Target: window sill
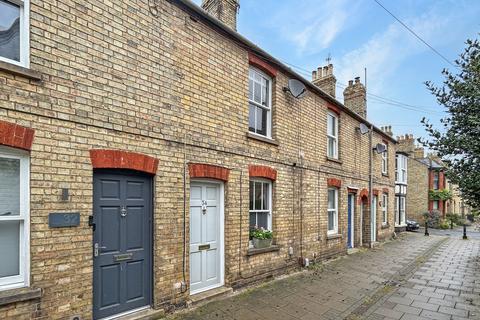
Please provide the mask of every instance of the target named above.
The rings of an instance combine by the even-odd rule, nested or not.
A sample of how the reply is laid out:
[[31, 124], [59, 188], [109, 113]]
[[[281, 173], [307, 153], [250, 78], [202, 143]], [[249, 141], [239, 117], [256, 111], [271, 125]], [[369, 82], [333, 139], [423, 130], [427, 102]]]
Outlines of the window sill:
[[387, 229], [391, 226], [389, 224], [382, 224], [381, 229]]
[[329, 234], [331, 235], [327, 235], [327, 240], [339, 239], [343, 237], [342, 236], [341, 234]]
[[275, 252], [280, 250], [280, 247], [277, 245], [272, 245], [272, 246], [265, 248], [258, 249], [254, 248], [249, 248], [247, 252], [247, 256], [251, 256], [259, 254], [271, 252]]
[[382, 173], [382, 175], [383, 177], [387, 177], [388, 179], [389, 175], [388, 173]]
[[260, 141], [273, 145], [278, 146], [279, 144], [278, 142], [270, 138], [264, 137], [256, 134], [250, 133], [252, 132], [247, 132], [246, 137], [247, 135], [247, 138], [256, 140]]
[[334, 162], [340, 164], [344, 163], [340, 160], [335, 158], [328, 157], [327, 155], [326, 160], [329, 161]]
[[26, 68], [9, 63], [8, 62], [0, 61], [0, 71], [4, 71], [9, 73], [27, 78], [32, 80], [39, 81], [41, 80], [41, 75], [39, 72]]
[[26, 288], [13, 289], [4, 291], [0, 291], [0, 306], [1, 306], [18, 302], [26, 301], [36, 299], [42, 297], [42, 290], [28, 287]]

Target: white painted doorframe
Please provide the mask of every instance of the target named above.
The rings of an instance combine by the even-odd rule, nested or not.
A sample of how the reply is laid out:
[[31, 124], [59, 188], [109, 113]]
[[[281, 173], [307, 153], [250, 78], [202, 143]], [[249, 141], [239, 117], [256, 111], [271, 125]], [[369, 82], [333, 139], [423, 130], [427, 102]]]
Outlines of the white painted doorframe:
[[355, 224], [355, 208], [356, 194], [352, 193], [349, 193], [348, 196], [351, 197], [350, 206], [350, 208], [349, 209], [351, 213], [350, 218], [350, 231], [351, 237], [350, 242], [351, 248], [354, 248], [354, 243], [355, 235], [354, 231], [355, 227], [354, 222]]
[[371, 205], [371, 242], [375, 242], [377, 241], [376, 237], [377, 227], [376, 219], [377, 221], [377, 210], [378, 196], [374, 196]]
[[[219, 190], [219, 232], [220, 234], [218, 239], [219, 243], [220, 264], [219, 268], [220, 274], [220, 280], [217, 284], [196, 290], [190, 290], [190, 295], [191, 295], [206, 291], [219, 287], [223, 286], [225, 282], [225, 240], [225, 225], [224, 202], [224, 183], [220, 181], [208, 179], [196, 179], [191, 181], [191, 185], [196, 184], [204, 185], [207, 184], [214, 184], [218, 186]], [[190, 262], [189, 268], [191, 268], [191, 260]]]

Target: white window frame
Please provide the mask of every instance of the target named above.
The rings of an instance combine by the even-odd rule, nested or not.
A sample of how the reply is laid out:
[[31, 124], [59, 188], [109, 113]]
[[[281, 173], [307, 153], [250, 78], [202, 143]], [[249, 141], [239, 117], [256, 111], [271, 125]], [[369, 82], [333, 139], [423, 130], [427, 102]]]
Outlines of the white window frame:
[[397, 154], [396, 156], [395, 177], [396, 183], [407, 184], [407, 178], [408, 168], [407, 163], [408, 159], [406, 155], [401, 154]]
[[[338, 188], [328, 188], [327, 195], [327, 235], [334, 235], [338, 234]], [[328, 203], [329, 203], [328, 199], [330, 192], [328, 191], [334, 191], [334, 198], [335, 196], [334, 202], [335, 208], [328, 208]], [[328, 229], [329, 227], [329, 215], [330, 211], [334, 213], [334, 228], [332, 229]]]
[[0, 56], [0, 60], [5, 62], [27, 68], [31, 67], [30, 66], [30, 13], [30, 0], [6, 0], [4, 1], [9, 2], [20, 7], [20, 61], [17, 61]]
[[[432, 210], [434, 210], [439, 211], [440, 205], [440, 201], [438, 200], [433, 200], [432, 205]], [[436, 207], [435, 209], [435, 205], [436, 203]]]
[[0, 157], [3, 158], [16, 159], [20, 160], [20, 215], [16, 216], [0, 216], [0, 224], [4, 221], [20, 221], [20, 241], [19, 245], [20, 251], [19, 255], [20, 259], [19, 266], [19, 275], [0, 278], [0, 291], [5, 290], [29, 286], [30, 262], [30, 225], [29, 221], [30, 211], [30, 163], [29, 154], [24, 151], [0, 146]]
[[433, 171], [433, 184], [432, 186], [433, 190], [439, 190], [440, 188], [440, 172], [438, 171]]
[[[250, 215], [254, 213], [256, 214], [258, 213], [264, 213], [268, 212], [268, 217], [267, 222], [269, 231], [273, 231], [272, 228], [272, 203], [273, 205], [272, 198], [272, 194], [273, 185], [271, 180], [258, 178], [253, 178], [249, 181], [252, 182], [259, 182], [263, 184], [267, 183], [269, 185], [268, 204], [269, 209], [267, 210], [250, 210], [250, 207], [249, 210], [249, 222], [250, 220]], [[262, 188], [262, 199], [263, 197], [263, 186]], [[258, 216], [256, 215], [256, 221], [258, 221]], [[252, 193], [255, 195], [255, 192]]]
[[[331, 112], [328, 112], [327, 115], [327, 157], [335, 159], [338, 159], [338, 129], [339, 131], [338, 124], [339, 124], [338, 117], [337, 115]], [[329, 134], [330, 116], [334, 119], [335, 128], [334, 135]], [[329, 142], [330, 140], [334, 140], [333, 147], [334, 150], [330, 150], [330, 146]]]
[[387, 173], [388, 175], [388, 148], [386, 144], [384, 144], [385, 148], [385, 151], [381, 153], [382, 161], [382, 174], [386, 175]]
[[406, 198], [407, 197], [404, 196], [400, 197], [400, 208], [399, 212], [400, 216], [400, 221], [401, 225], [405, 225], [406, 223], [406, 218], [405, 214], [406, 210]]
[[388, 195], [387, 193], [383, 193], [382, 198], [382, 221], [383, 225], [387, 225], [388, 223]]
[[395, 198], [395, 225], [400, 226], [402, 226], [406, 224], [405, 213], [406, 197], [405, 196], [397, 195]]
[[[251, 72], [255, 73], [259, 75], [267, 81], [268, 81], [268, 105], [263, 105], [253, 100], [254, 95], [252, 92], [252, 99], [250, 99], [250, 91], [249, 94], [249, 111], [250, 109], [250, 104], [252, 104], [259, 108], [267, 110], [267, 126], [266, 135], [251, 131], [248, 129], [251, 134], [257, 135], [261, 137], [272, 138], [271, 130], [272, 126], [272, 85], [273, 79], [269, 76], [260, 70], [254, 67], [250, 66], [249, 71], [249, 78], [248, 76], [249, 81], [258, 82], [253, 78], [251, 78]], [[254, 116], [256, 117], [256, 111]], [[256, 118], [254, 123], [256, 124]], [[249, 120], [250, 123], [250, 117]]]

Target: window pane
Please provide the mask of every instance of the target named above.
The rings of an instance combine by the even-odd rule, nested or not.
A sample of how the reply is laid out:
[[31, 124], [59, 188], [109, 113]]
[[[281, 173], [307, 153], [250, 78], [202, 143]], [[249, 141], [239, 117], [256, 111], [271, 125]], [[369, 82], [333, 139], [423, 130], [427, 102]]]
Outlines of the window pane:
[[251, 79], [249, 79], [249, 100], [252, 100], [253, 98], [253, 80]]
[[16, 61], [20, 61], [20, 7], [9, 2], [4, 0], [0, 0], [0, 56]]
[[4, 221], [0, 223], [0, 257], [2, 257], [2, 260], [0, 264], [0, 278], [10, 276], [19, 275], [20, 239], [19, 229], [20, 227], [20, 221]]
[[334, 211], [329, 211], [328, 214], [328, 228], [329, 232], [330, 230], [334, 230], [334, 223], [335, 215]]
[[265, 79], [263, 79], [263, 83], [264, 83], [262, 90], [262, 105], [269, 106], [269, 90], [268, 92], [269, 81]]
[[254, 210], [261, 210], [261, 204], [262, 200], [261, 197], [262, 187], [262, 183], [260, 182], [255, 182], [255, 197]]
[[257, 227], [260, 228], [269, 229], [268, 226], [268, 213], [263, 213], [257, 213]]
[[335, 157], [335, 140], [333, 138], [329, 137], [328, 138], [328, 156], [331, 157]]
[[254, 182], [252, 181], [250, 181], [249, 186], [249, 206], [250, 210], [254, 210], [253, 204], [255, 203], [253, 202], [254, 196]]
[[0, 158], [0, 216], [20, 215], [20, 160], [16, 159]]
[[250, 229], [252, 229], [256, 227], [256, 213], [250, 213]]
[[327, 129], [327, 133], [332, 136], [336, 136], [336, 119], [333, 115], [329, 114], [328, 113]]
[[263, 209], [265, 210], [269, 210], [269, 195], [270, 197], [269, 188], [269, 183], [263, 183]]
[[335, 209], [335, 190], [330, 189], [329, 191], [328, 189], [328, 209]]
[[253, 100], [258, 103], [261, 103], [261, 86], [259, 82], [254, 82], [254, 93]]
[[267, 110], [266, 110], [262, 108], [257, 108], [256, 119], [256, 125], [257, 133], [263, 135], [267, 135]]
[[255, 129], [255, 120], [256, 106], [255, 106], [251, 104], [249, 106], [249, 131], [253, 132], [257, 131]]

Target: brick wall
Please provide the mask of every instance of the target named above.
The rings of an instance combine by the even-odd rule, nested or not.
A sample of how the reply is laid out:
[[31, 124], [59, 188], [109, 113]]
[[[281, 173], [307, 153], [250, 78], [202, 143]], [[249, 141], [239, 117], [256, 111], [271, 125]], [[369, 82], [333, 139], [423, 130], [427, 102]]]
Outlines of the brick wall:
[[412, 219], [423, 223], [423, 213], [429, 210], [429, 202], [428, 198], [429, 186], [429, 169], [427, 165], [413, 158], [408, 158], [408, 181], [406, 203], [406, 215], [407, 219]]
[[[368, 137], [358, 133], [359, 122], [344, 112], [340, 114], [339, 161], [326, 160], [326, 137], [327, 103], [311, 91], [299, 101], [283, 91], [290, 76], [279, 72], [273, 83], [273, 137], [278, 146], [248, 138], [248, 51], [167, 1], [159, 1], [158, 16], [152, 15], [145, 1], [133, 0], [112, 3], [107, 1], [69, 1], [31, 0], [31, 68], [42, 73], [42, 81], [38, 82], [0, 71], [0, 120], [35, 129], [31, 153], [31, 287], [44, 289], [42, 299], [0, 307], [0, 319], [62, 319], [81, 314], [86, 320], [92, 316], [92, 232], [87, 217], [92, 214], [92, 167], [90, 149], [116, 149], [145, 155], [159, 160], [155, 181], [154, 228], [154, 308], [167, 308], [184, 303], [189, 293], [182, 293], [173, 286], [182, 281], [184, 156], [190, 163], [205, 163], [231, 169], [225, 187], [225, 277], [227, 286], [240, 286], [296, 267], [299, 255], [313, 259], [321, 259], [346, 253], [347, 187], [368, 188]], [[273, 229], [280, 251], [248, 256], [249, 165], [269, 166], [277, 172], [273, 195]], [[389, 237], [393, 231], [395, 147], [389, 148], [389, 176], [381, 176], [381, 155], [374, 155], [374, 189], [389, 189], [389, 229], [378, 228], [378, 239]], [[327, 239], [327, 181], [330, 177], [341, 180], [339, 191], [339, 238]], [[48, 212], [79, 211], [81, 216], [80, 227], [53, 229], [48, 228]], [[70, 188], [71, 201], [60, 201], [61, 188]], [[374, 144], [382, 142], [383, 137], [375, 132]], [[381, 224], [381, 210], [377, 209], [377, 225]], [[187, 175], [187, 205], [190, 181]], [[360, 217], [356, 214], [355, 224], [358, 229]], [[293, 257], [288, 254], [288, 247], [293, 247]], [[355, 212], [360, 213], [358, 201]]]

